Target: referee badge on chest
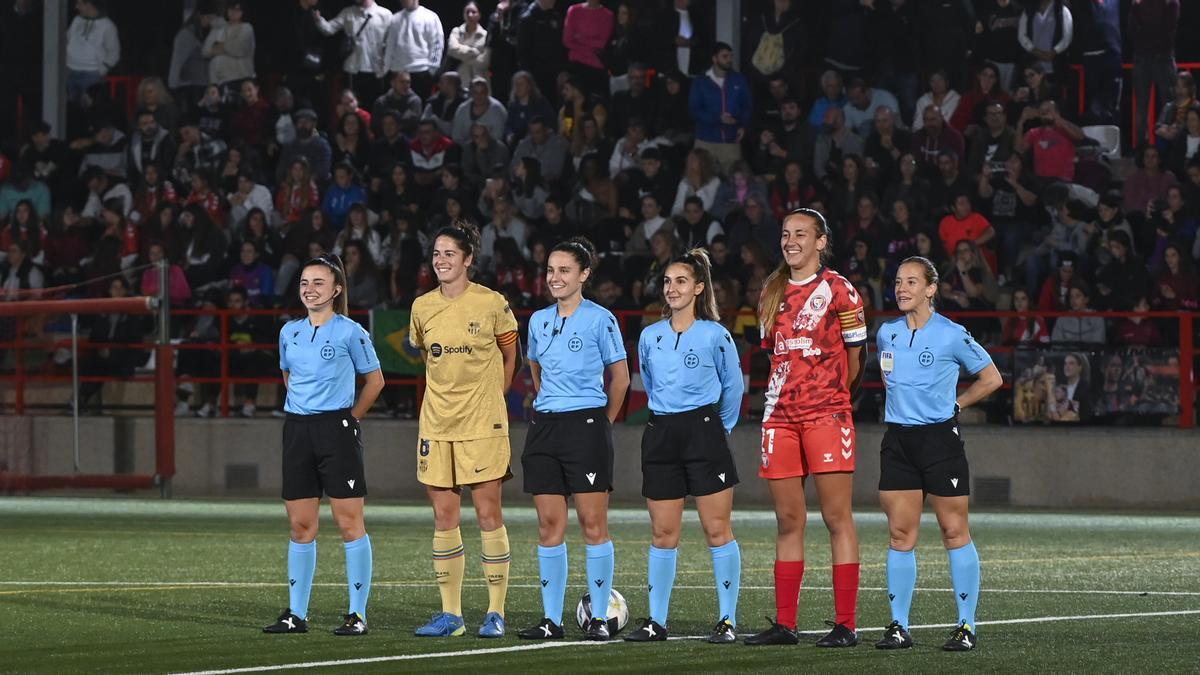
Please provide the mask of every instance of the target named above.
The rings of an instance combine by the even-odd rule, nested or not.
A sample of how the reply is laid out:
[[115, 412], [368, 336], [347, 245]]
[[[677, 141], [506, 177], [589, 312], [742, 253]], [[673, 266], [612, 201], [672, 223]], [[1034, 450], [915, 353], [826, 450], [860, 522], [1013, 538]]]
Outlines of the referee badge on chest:
[[894, 369], [894, 353], [890, 351], [881, 351], [879, 354], [879, 359], [881, 371], [885, 374], [891, 374]]
[[922, 366], [927, 367], [932, 366], [935, 360], [933, 353], [927, 349], [922, 351], [918, 358], [919, 362]]
[[327, 343], [328, 344], [323, 345], [320, 351], [321, 358], [328, 361], [334, 359], [335, 355], [335, 349], [332, 345]]

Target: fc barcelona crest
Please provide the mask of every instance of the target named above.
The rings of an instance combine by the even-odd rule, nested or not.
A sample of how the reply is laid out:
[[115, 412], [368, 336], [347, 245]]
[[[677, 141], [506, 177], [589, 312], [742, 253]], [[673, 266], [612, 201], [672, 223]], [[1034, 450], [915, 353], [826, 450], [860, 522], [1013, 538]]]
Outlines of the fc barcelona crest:
[[473, 336], [477, 336], [480, 332], [481, 328], [480, 323], [475, 321], [468, 322], [468, 330], [469, 334]]

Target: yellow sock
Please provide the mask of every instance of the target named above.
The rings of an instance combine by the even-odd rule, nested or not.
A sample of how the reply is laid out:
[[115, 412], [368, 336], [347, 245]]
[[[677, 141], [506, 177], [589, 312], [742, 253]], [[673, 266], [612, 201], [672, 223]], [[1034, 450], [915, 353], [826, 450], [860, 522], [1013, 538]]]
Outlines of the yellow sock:
[[484, 575], [488, 585], [489, 605], [488, 612], [498, 612], [503, 618], [508, 585], [508, 576], [511, 556], [506, 527], [502, 526], [492, 531], [481, 531], [482, 547], [482, 559]]
[[442, 610], [447, 613], [462, 617], [461, 600], [461, 593], [465, 567], [464, 550], [460, 530], [457, 526], [454, 530], [435, 531], [433, 541], [433, 565], [442, 603]]

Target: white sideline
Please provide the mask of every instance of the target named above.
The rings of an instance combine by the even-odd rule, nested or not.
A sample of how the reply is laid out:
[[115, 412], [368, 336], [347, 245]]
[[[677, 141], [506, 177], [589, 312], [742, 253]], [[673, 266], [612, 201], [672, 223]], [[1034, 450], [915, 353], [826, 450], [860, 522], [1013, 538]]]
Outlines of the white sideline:
[[[568, 641], [564, 642], [546, 642], [505, 647], [422, 654], [410, 654], [365, 658], [296, 663], [180, 673], [175, 675], [232, 675], [242, 673], [267, 672], [294, 669], [305, 669], [415, 660], [485, 655], [577, 646], [601, 646], [617, 644], [621, 641], [598, 642]], [[977, 622], [979, 626], [1003, 625], [1073, 621], [1195, 615], [1200, 615], [1200, 610], [1180, 610], [1173, 611], [1063, 616], [1050, 616]], [[912, 629], [953, 628], [958, 624], [930, 624], [911, 626]], [[668, 639], [675, 640], [699, 639], [706, 636], [679, 636]], [[865, 628], [859, 632], [882, 632], [884, 628]], [[801, 631], [807, 635], [821, 635], [826, 631]]]

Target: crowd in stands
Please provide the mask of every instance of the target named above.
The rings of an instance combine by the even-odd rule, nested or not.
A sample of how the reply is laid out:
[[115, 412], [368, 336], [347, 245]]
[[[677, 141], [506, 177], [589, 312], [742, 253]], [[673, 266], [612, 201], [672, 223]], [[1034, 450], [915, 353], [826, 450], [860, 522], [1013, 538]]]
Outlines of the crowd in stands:
[[[821, 25], [813, 25], [798, 0], [744, 1], [740, 63], [717, 35], [712, 2], [513, 0], [457, 3], [455, 16], [439, 15], [415, 0], [356, 0], [337, 13], [321, 12], [313, 0], [290, 0], [289, 37], [286, 73], [256, 73], [254, 20], [244, 2], [202, 0], [175, 37], [172, 61], [140, 81], [132, 115], [109, 95], [104, 77], [122, 57], [117, 30], [100, 0], [79, 0], [65, 37], [70, 121], [64, 138], [37, 122], [0, 147], [0, 298], [33, 298], [39, 288], [78, 284], [75, 294], [156, 293], [158, 276], [143, 264], [168, 259], [170, 302], [179, 307], [296, 307], [299, 264], [327, 250], [346, 260], [352, 309], [403, 308], [436, 285], [427, 250], [436, 228], [462, 219], [480, 226], [483, 243], [474, 278], [506, 294], [514, 308], [538, 308], [549, 302], [543, 271], [552, 244], [580, 233], [595, 242], [602, 259], [588, 292], [612, 310], [657, 308], [663, 267], [679, 251], [701, 245], [711, 251], [722, 314], [737, 337], [757, 342], [753, 309], [765, 277], [779, 263], [779, 221], [792, 209], [809, 206], [829, 215], [837, 266], [875, 310], [895, 308], [891, 280], [900, 260], [919, 253], [940, 268], [943, 310], [1197, 310], [1200, 209], [1200, 101], [1192, 74], [1176, 71], [1172, 55], [1179, 0], [1141, 0], [1120, 16], [1117, 2], [832, 0]], [[1167, 344], [1177, 336], [1153, 323], [1083, 317], [971, 320], [973, 333], [989, 342]], [[1139, 125], [1120, 127], [1135, 160], [1107, 157], [1083, 126], [1119, 123], [1122, 32], [1131, 38]], [[1086, 66], [1086, 106], [1079, 116], [1069, 62]], [[245, 342], [272, 342], [271, 325], [245, 324]], [[197, 321], [182, 337], [212, 340], [213, 323]], [[1152, 82], [1161, 96], [1157, 120], [1144, 120]], [[814, 53], [807, 36], [828, 35], [824, 53]], [[180, 364], [197, 372], [212, 364]]]

